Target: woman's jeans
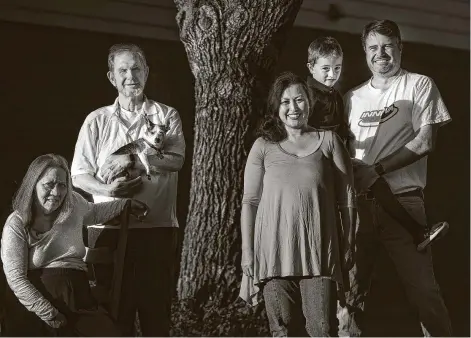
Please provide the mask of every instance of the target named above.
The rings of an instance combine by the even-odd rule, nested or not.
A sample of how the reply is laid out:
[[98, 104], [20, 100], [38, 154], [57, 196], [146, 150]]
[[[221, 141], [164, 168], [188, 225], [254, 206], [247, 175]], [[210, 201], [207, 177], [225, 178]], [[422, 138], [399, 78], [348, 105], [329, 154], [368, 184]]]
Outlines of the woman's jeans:
[[[349, 274], [351, 290], [346, 296], [347, 307], [339, 308], [338, 318], [340, 323], [339, 330], [339, 336], [361, 336], [364, 330], [364, 311], [365, 301], [369, 293], [372, 274], [380, 244], [385, 248], [392, 260], [405, 289], [409, 301], [418, 312], [424, 336], [451, 336], [451, 326], [449, 316], [434, 275], [431, 253], [430, 248], [423, 252], [418, 252], [412, 238], [411, 234], [386, 212], [380, 206], [374, 198], [370, 199], [358, 196], [358, 221], [356, 239], [355, 265]], [[407, 197], [398, 197], [399, 201], [415, 220], [425, 226], [426, 222], [426, 217], [423, 199], [418, 196], [409, 196]]]
[[273, 278], [266, 283], [263, 288], [263, 293], [270, 329], [273, 336], [305, 336], [307, 331], [308, 335], [314, 337], [322, 337], [336, 335], [337, 328], [336, 315], [336, 285], [331, 279], [320, 277], [287, 277], [283, 278]]

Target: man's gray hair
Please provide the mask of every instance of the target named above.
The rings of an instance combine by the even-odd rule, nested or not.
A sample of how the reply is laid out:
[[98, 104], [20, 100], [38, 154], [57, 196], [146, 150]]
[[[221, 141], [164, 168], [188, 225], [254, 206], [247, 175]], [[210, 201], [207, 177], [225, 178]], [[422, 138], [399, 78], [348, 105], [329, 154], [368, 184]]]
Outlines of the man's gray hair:
[[114, 44], [109, 50], [108, 59], [108, 63], [109, 71], [113, 72], [114, 68], [114, 62], [116, 55], [120, 54], [124, 52], [129, 52], [137, 56], [141, 63], [147, 68], [147, 64], [145, 55], [143, 51], [139, 46], [132, 44]]

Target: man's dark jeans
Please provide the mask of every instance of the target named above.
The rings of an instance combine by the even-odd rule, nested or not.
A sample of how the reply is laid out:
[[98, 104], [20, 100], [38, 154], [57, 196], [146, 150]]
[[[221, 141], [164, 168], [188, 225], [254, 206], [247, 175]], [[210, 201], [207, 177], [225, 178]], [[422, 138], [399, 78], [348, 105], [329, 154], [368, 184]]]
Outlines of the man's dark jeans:
[[118, 322], [125, 336], [134, 336], [134, 325], [137, 309], [142, 335], [158, 337], [169, 336], [171, 308], [171, 303], [175, 285], [174, 280], [177, 249], [178, 228], [154, 228], [150, 229], [130, 229], [127, 246], [123, 277], [122, 292]]
[[331, 280], [327, 278], [317, 277], [287, 277], [285, 278], [274, 278], [268, 281], [263, 288], [263, 293], [270, 329], [273, 336], [305, 336], [307, 331], [308, 335], [314, 337], [320, 337], [331, 336], [337, 331], [336, 312], [336, 284]]

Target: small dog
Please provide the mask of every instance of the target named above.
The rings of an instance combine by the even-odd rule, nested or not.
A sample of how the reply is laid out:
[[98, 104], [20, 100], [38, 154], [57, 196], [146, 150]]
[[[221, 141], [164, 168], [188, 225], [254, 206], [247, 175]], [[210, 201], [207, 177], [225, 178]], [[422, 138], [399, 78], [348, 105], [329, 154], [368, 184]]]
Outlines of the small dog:
[[[145, 168], [148, 180], [151, 180], [151, 166], [146, 155], [157, 155], [158, 158], [163, 159], [163, 150], [165, 135], [168, 131], [170, 129], [168, 120], [164, 120], [164, 124], [156, 124], [149, 120], [148, 116], [145, 114], [146, 125], [146, 129], [142, 138], [140, 138], [123, 146], [111, 154], [113, 155], [133, 154], [138, 156]], [[129, 174], [126, 172], [117, 177]]]

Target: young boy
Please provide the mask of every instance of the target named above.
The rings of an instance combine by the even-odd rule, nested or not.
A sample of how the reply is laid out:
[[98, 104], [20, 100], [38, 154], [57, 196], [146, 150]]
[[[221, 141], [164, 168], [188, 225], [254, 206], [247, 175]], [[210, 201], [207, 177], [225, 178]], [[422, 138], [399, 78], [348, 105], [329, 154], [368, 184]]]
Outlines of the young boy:
[[309, 88], [312, 92], [315, 103], [308, 123], [312, 126], [316, 128], [335, 131], [346, 144], [350, 136], [347, 119], [344, 113], [344, 108], [342, 96], [334, 87], [341, 74], [343, 58], [343, 53], [340, 45], [337, 40], [331, 37], [319, 37], [311, 43], [308, 49], [308, 61], [307, 66], [311, 74], [307, 80]]

